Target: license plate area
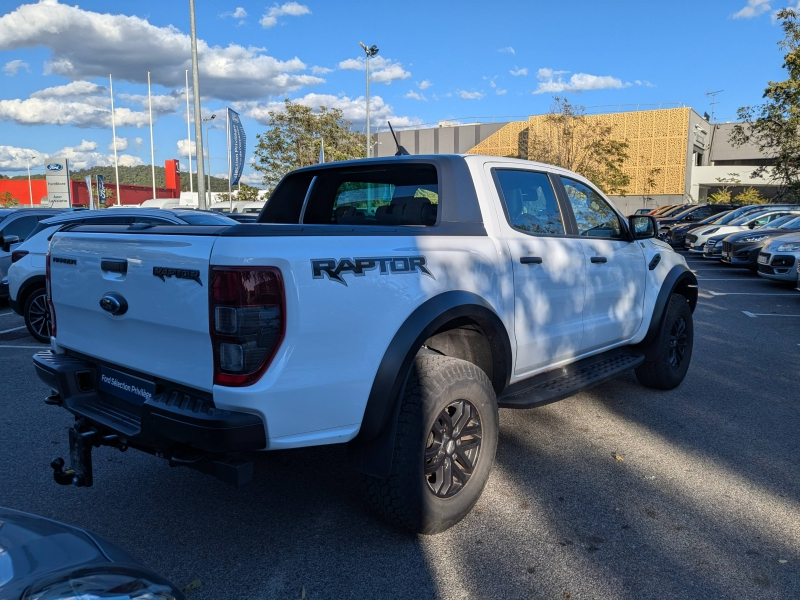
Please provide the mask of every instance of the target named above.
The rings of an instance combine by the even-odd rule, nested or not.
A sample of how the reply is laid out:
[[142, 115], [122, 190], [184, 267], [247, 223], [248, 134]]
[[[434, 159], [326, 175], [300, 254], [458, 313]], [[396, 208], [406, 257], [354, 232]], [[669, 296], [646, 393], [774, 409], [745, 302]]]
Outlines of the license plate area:
[[155, 394], [156, 386], [154, 382], [149, 380], [128, 374], [108, 367], [102, 366], [100, 369], [100, 377], [98, 383], [98, 389], [122, 400], [138, 406], [142, 406], [146, 400], [151, 399]]

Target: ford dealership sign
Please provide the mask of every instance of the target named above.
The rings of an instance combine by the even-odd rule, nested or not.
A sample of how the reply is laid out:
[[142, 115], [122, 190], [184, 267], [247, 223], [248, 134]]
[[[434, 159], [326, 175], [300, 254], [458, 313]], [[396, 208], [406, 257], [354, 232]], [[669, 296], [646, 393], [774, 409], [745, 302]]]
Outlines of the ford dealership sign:
[[46, 164], [46, 179], [49, 203], [51, 207], [58, 208], [72, 208], [71, 195], [71, 187], [69, 177], [69, 167], [67, 159], [63, 159], [53, 158], [50, 163]]

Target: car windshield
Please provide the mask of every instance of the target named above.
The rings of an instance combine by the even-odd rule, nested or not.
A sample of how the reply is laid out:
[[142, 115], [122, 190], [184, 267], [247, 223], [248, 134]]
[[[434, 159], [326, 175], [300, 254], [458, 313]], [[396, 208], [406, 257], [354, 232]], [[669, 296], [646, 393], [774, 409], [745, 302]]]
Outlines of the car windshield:
[[727, 215], [729, 211], [725, 211], [724, 213], [712, 215], [701, 221], [697, 224], [703, 225], [701, 224], [717, 223], [721, 222], [723, 218]]
[[670, 218], [678, 213], [686, 210], [686, 205], [680, 205], [669, 209], [658, 215], [661, 218]]
[[779, 227], [783, 225], [796, 218], [796, 215], [787, 215], [774, 220], [769, 224], [770, 228]]
[[236, 221], [228, 217], [218, 213], [206, 212], [188, 212], [179, 214], [179, 218], [192, 225], [229, 225], [236, 224]]
[[698, 207], [694, 206], [693, 207], [686, 209], [685, 209], [680, 212], [675, 213], [668, 216], [668, 218], [673, 219], [679, 219], [685, 216], [694, 211]]
[[[785, 230], [793, 231], [800, 230], [800, 217], [795, 215], [791, 215], [783, 218], [789, 219], [778, 227], [779, 228]], [[775, 221], [772, 225], [776, 225], [779, 221]]]
[[1, 222], [8, 216], [12, 214], [13, 214], [14, 210], [12, 209], [0, 209], [0, 222]]
[[745, 224], [752, 220], [757, 218], [763, 214], [759, 212], [755, 213], [751, 212], [744, 215], [742, 215], [730, 222], [729, 224], [734, 225], [740, 225]]

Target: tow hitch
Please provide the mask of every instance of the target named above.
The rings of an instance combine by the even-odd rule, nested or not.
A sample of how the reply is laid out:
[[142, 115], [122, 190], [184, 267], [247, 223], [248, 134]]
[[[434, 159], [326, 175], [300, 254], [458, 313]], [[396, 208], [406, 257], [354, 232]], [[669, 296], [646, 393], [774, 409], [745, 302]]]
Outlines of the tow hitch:
[[71, 466], [66, 470], [64, 458], [58, 457], [51, 462], [55, 482], [61, 485], [74, 485], [80, 487], [91, 487], [93, 483], [92, 458], [92, 448], [104, 445], [115, 447], [124, 452], [128, 448], [127, 444], [123, 443], [116, 434], [101, 435], [97, 430], [87, 425], [84, 419], [79, 419], [69, 431], [70, 457]]

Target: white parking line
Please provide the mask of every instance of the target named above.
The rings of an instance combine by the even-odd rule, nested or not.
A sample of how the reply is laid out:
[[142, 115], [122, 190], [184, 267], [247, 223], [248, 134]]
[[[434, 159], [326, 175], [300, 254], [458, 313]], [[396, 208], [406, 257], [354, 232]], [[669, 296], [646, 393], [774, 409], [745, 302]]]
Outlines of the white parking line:
[[747, 311], [742, 311], [745, 315], [752, 318], [763, 317], [793, 317], [800, 318], [800, 315], [781, 314], [763, 313], [754, 313]]
[[0, 331], [0, 334], [2, 334], [20, 330], [23, 329], [27, 328], [23, 325], [23, 326], [12, 328], [6, 330]]
[[738, 292], [724, 293], [712, 291], [709, 290], [708, 293], [713, 296], [722, 296], [737, 295], [760, 296], [796, 296], [796, 294], [790, 292], [788, 293], [744, 293]]
[[15, 314], [17, 313], [11, 312], [8, 312], [4, 313], [0, 313], [0, 317], [7, 316], [19, 316]]
[[50, 346], [44, 345], [39, 346], [25, 345], [6, 345], [0, 344], [0, 348], [6, 348], [29, 349], [46, 349]]

